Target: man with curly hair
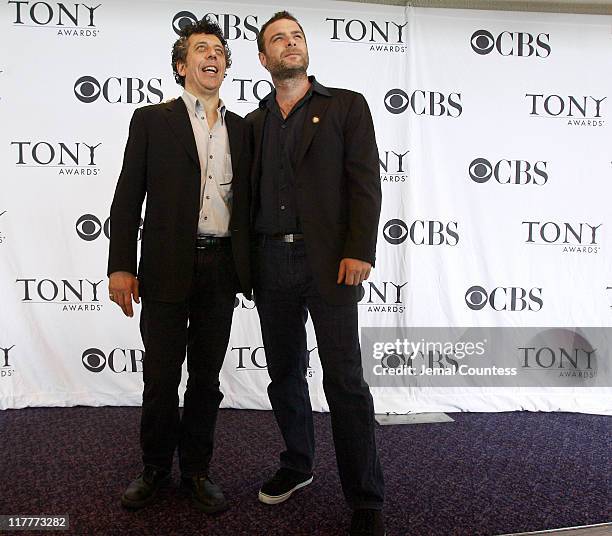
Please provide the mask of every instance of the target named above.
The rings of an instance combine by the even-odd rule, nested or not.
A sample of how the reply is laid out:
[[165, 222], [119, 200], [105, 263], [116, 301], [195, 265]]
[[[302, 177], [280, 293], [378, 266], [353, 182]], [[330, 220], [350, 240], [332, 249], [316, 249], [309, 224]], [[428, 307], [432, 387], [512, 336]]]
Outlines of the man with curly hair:
[[[174, 452], [177, 448], [183, 485], [190, 491], [195, 506], [207, 513], [222, 511], [229, 506], [221, 490], [208, 476], [218, 409], [223, 396], [219, 389], [219, 375], [228, 344], [236, 291], [250, 295], [248, 222], [249, 218], [248, 174], [250, 165], [248, 131], [242, 118], [226, 109], [218, 93], [231, 61], [228, 45], [219, 26], [207, 18], [185, 27], [172, 49], [172, 66], [177, 83], [185, 88], [181, 98], [136, 110], [133, 114], [123, 164], [111, 208], [111, 232], [108, 268], [110, 299], [119, 305], [126, 316], [133, 317], [132, 301], [142, 304], [140, 328], [145, 350], [143, 365], [144, 383], [140, 437], [144, 470], [128, 487], [121, 498], [124, 507], [138, 509], [152, 501], [159, 487], [169, 479]], [[183, 413], [180, 417], [178, 390], [186, 353], [188, 377]], [[147, 198], [142, 236], [140, 264], [136, 269], [137, 238], [143, 199]]]

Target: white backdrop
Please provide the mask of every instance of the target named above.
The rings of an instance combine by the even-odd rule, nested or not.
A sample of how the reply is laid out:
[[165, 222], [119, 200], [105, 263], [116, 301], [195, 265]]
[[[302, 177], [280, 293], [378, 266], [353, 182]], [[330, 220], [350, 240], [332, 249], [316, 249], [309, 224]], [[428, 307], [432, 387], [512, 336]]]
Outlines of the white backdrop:
[[[234, 61], [220, 92], [228, 108], [245, 116], [269, 90], [269, 77], [257, 61], [256, 29], [276, 11], [289, 8], [305, 27], [311, 59], [310, 73], [327, 86], [348, 88], [364, 93], [373, 112], [380, 155], [383, 198], [377, 264], [360, 305], [361, 326], [609, 326], [612, 319], [612, 252], [608, 247], [612, 169], [611, 135], [612, 46], [611, 17], [405, 8], [333, 2], [279, 4], [101, 0], [101, 5], [22, 1], [1, 3], [0, 112], [1, 116], [0, 273], [0, 408], [77, 405], [137, 405], [141, 403], [143, 353], [137, 318], [127, 319], [107, 298], [106, 262], [109, 209], [122, 158], [130, 116], [136, 107], [179, 96], [170, 67], [170, 51], [180, 22], [210, 13], [217, 17], [228, 38]], [[373, 388], [377, 412], [548, 410], [612, 413], [610, 360], [598, 360], [598, 381], [567, 387], [556, 386], [553, 376], [537, 387]], [[225, 407], [269, 408], [266, 392], [268, 378], [254, 304], [239, 296], [222, 378]], [[313, 409], [326, 410], [315, 337], [309, 324], [310, 380]]]

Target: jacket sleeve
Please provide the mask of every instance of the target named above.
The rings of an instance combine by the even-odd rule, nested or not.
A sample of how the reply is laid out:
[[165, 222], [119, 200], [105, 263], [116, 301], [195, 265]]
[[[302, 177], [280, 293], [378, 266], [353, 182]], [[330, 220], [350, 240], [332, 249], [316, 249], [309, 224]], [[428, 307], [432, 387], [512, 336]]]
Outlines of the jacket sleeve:
[[343, 252], [343, 258], [353, 258], [369, 262], [374, 266], [379, 221], [382, 197], [381, 193], [378, 150], [376, 142], [373, 122], [368, 104], [363, 95], [355, 93], [350, 105], [344, 129], [344, 172], [347, 183], [349, 210], [349, 229]]
[[126, 271], [135, 275], [137, 271], [137, 242], [142, 206], [146, 191], [147, 135], [141, 109], [136, 109], [131, 120], [121, 173], [119, 177], [110, 211], [110, 241], [108, 265], [108, 275], [117, 271]]

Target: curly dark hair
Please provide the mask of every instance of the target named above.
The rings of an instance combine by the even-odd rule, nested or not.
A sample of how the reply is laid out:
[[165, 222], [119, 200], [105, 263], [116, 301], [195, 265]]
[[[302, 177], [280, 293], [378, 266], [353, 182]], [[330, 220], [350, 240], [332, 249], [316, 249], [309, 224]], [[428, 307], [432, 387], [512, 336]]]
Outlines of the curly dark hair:
[[290, 20], [296, 22], [303, 34], [305, 40], [305, 34], [303, 29], [297, 18], [290, 13], [286, 11], [281, 11], [276, 13], [267, 21], [263, 24], [257, 37], [257, 44], [259, 52], [265, 52], [264, 33], [269, 25], [279, 20], [285, 19]]
[[228, 46], [227, 42], [219, 25], [207, 16], [198, 21], [188, 25], [181, 29], [179, 36], [172, 49], [172, 66], [175, 79], [177, 83], [184, 87], [185, 83], [185, 77], [180, 75], [177, 70], [177, 62], [185, 62], [188, 50], [188, 40], [191, 35], [196, 34], [207, 34], [216, 36], [220, 41], [224, 49], [226, 69], [229, 69], [231, 65], [231, 52]]

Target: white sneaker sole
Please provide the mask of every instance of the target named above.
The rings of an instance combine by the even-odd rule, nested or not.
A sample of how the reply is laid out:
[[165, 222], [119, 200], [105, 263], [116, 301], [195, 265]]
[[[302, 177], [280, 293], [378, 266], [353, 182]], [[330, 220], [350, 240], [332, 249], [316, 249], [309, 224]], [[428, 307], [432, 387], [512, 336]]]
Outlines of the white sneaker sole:
[[272, 505], [281, 503], [289, 499], [293, 492], [308, 485], [313, 481], [312, 475], [310, 478], [298, 484], [293, 488], [285, 493], [281, 495], [275, 496], [271, 496], [266, 494], [259, 491], [258, 497], [260, 502]]

